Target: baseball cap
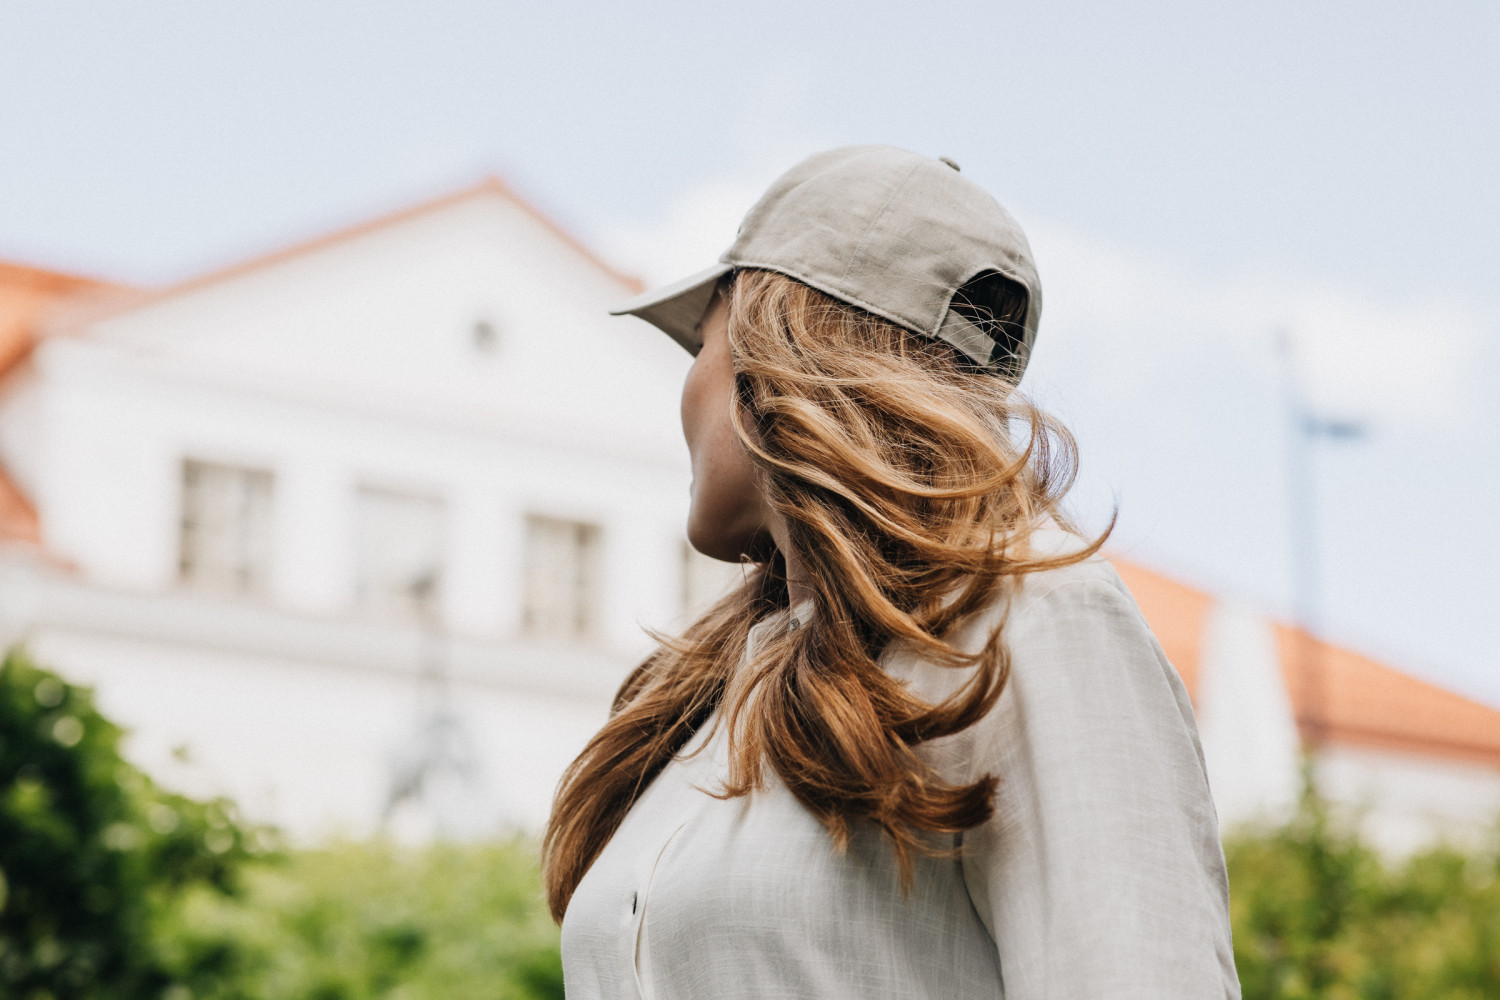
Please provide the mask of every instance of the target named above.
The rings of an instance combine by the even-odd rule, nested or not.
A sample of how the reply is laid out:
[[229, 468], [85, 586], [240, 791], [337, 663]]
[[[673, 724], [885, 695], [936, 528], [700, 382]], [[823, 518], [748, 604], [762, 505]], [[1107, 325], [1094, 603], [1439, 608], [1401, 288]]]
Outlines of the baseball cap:
[[[635, 315], [659, 327], [695, 355], [702, 345], [695, 330], [721, 277], [735, 269], [750, 268], [778, 272], [923, 335], [951, 344], [976, 364], [1018, 379], [1029, 357], [1041, 311], [1041, 288], [1029, 245], [1020, 226], [993, 197], [961, 174], [956, 163], [887, 146], [867, 145], [838, 148], [809, 156], [777, 179], [744, 218], [736, 238], [714, 266], [669, 285], [647, 292], [611, 311], [613, 315]], [[973, 308], [997, 277], [1021, 286], [1027, 298], [1021, 329], [1002, 329]]]

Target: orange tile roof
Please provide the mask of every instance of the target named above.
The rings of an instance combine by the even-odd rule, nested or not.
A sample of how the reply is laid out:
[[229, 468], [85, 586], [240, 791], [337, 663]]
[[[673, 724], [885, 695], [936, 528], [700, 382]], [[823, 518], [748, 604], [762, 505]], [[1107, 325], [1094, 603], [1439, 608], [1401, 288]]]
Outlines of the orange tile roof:
[[[94, 279], [7, 262], [0, 262], [0, 381], [19, 369], [32, 353], [41, 334], [41, 320], [62, 302], [79, 295], [113, 289], [117, 286]], [[36, 510], [5, 469], [0, 466], [0, 542], [20, 542], [40, 545], [41, 532]]]
[[1204, 625], [1214, 598], [1180, 582], [1128, 562], [1112, 558], [1111, 563], [1131, 591], [1167, 656], [1181, 676], [1190, 695], [1196, 700], [1199, 675], [1199, 661]]
[[1301, 629], [1280, 625], [1276, 629], [1283, 673], [1293, 710], [1305, 743], [1331, 742], [1440, 755], [1500, 766], [1500, 711], [1406, 674], [1348, 649], [1313, 639]]
[[[1500, 711], [1416, 678], [1359, 653], [1308, 636], [1303, 630], [1277, 623], [1275, 630], [1281, 668], [1299, 731], [1306, 745], [1343, 744], [1450, 758], [1500, 767]], [[1112, 563], [1134, 595], [1143, 613], [1195, 701], [1200, 673], [1200, 650], [1205, 622], [1215, 600], [1211, 595], [1131, 563], [1114, 558]]]
[[0, 468], [0, 542], [21, 542], [39, 546], [41, 540], [39, 519], [36, 510], [4, 470]]
[[117, 287], [98, 280], [0, 261], [0, 379], [8, 374], [27, 358], [35, 345], [40, 320], [60, 302], [79, 293], [98, 291]]

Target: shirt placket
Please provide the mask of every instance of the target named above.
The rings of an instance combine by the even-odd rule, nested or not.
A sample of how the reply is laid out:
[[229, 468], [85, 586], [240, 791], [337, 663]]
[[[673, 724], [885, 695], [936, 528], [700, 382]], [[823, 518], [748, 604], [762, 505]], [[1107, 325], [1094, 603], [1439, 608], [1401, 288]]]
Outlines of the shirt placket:
[[[640, 1000], [651, 1000], [648, 986], [651, 976], [649, 969], [649, 950], [644, 947], [644, 924], [652, 887], [658, 870], [671, 844], [688, 822], [683, 822], [674, 828], [665, 839], [657, 852], [644, 882], [632, 890], [630, 901], [631, 911], [631, 947], [632, 973]], [[648, 966], [644, 971], [643, 964]]]

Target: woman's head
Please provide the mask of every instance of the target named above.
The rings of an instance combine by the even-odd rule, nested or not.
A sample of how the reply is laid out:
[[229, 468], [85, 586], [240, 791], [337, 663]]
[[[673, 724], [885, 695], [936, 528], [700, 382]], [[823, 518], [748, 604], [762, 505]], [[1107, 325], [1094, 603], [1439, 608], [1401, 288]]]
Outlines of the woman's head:
[[[980, 366], [942, 341], [916, 335], [900, 326], [773, 271], [747, 270], [722, 277], [694, 332], [701, 346], [682, 388], [681, 418], [692, 467], [691, 505], [686, 533], [694, 547], [717, 559], [763, 561], [772, 544], [786, 547], [788, 521], [771, 503], [770, 494], [784, 473], [757, 444], [764, 429], [785, 461], [821, 464], [823, 472], [850, 485], [902, 475], [903, 455], [924, 455], [919, 475], [929, 475], [935, 457], [967, 446], [957, 441], [911, 440], [913, 429], [944, 421], [930, 412], [945, 407], [983, 441], [1004, 429], [973, 422], [991, 423], [1013, 387], [997, 372]], [[956, 306], [1000, 343], [1014, 336], [1028, 307], [1026, 290], [998, 275], [963, 291]], [[842, 443], [811, 440], [834, 433]]]

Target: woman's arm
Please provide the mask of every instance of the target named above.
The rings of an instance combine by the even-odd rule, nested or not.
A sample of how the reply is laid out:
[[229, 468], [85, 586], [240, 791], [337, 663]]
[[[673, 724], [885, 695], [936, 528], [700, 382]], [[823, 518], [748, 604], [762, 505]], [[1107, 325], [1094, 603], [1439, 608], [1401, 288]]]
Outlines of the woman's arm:
[[1012, 678], [995, 711], [975, 728], [974, 775], [991, 772], [1000, 778], [993, 819], [964, 836], [964, 871], [971, 898], [997, 943], [1007, 995], [1025, 1000], [1106, 1000], [1113, 997], [1164, 1000], [1239, 997], [1229, 932], [1227, 882], [1216, 820], [1187, 694], [1125, 588], [1107, 565], [1095, 562], [1067, 572], [1062, 582], [1038, 578], [1024, 585], [1043, 589], [1020, 600], [1003, 634], [1011, 656]]

